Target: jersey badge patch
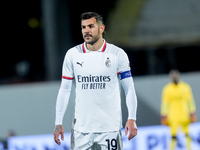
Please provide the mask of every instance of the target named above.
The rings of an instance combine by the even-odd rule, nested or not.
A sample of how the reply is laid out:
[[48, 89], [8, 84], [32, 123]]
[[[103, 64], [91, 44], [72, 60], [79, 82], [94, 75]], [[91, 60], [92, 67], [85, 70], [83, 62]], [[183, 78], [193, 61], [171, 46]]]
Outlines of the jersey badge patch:
[[105, 63], [105, 64], [108, 69], [111, 65], [111, 62], [108, 56]]

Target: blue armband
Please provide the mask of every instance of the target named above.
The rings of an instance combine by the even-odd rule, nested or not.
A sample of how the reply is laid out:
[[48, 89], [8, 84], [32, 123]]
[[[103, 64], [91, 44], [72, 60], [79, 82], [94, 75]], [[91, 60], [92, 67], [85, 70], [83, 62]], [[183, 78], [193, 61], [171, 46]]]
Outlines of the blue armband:
[[120, 80], [130, 77], [132, 77], [130, 69], [129, 71], [122, 72], [119, 74]]

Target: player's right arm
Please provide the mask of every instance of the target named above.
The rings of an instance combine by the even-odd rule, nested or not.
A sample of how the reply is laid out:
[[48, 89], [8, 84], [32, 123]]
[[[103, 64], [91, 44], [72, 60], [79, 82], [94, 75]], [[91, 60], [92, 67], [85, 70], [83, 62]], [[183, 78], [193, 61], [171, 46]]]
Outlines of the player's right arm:
[[64, 79], [63, 77], [61, 84], [61, 86], [58, 93], [56, 104], [56, 117], [55, 122], [54, 137], [54, 141], [59, 145], [61, 144], [59, 138], [60, 133], [61, 135], [61, 140], [64, 140], [64, 129], [62, 125], [64, 115], [68, 104], [71, 90], [72, 84], [72, 80]]
[[64, 140], [64, 129], [62, 125], [64, 115], [67, 108], [67, 107], [69, 100], [72, 84], [72, 80], [74, 79], [73, 74], [73, 69], [71, 53], [69, 51], [71, 50], [69, 50], [66, 55], [63, 64], [62, 75], [62, 79], [60, 88], [58, 94], [56, 104], [56, 112], [55, 125], [54, 136], [54, 140], [59, 146], [61, 143], [59, 139], [59, 135], [61, 134], [61, 140]]

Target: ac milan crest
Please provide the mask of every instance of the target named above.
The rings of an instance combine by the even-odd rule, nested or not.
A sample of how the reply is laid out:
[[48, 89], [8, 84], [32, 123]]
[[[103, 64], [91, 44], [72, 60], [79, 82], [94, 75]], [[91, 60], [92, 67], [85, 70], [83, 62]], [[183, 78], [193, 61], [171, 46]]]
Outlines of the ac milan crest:
[[105, 64], [108, 69], [111, 65], [111, 62], [108, 56], [107, 59], [105, 63]]

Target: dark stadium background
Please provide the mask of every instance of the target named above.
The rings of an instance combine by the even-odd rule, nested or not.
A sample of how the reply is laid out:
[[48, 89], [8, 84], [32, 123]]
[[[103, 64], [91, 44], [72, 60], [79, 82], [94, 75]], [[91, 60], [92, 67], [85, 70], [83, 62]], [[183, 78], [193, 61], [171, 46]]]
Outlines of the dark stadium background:
[[[46, 58], [49, 51], [45, 51], [44, 46], [44, 29], [42, 17], [41, 2], [40, 0], [29, 0], [27, 1], [23, 0], [21, 1], [4, 1], [2, 6], [6, 8], [6, 9], [1, 20], [3, 26], [2, 28], [2, 45], [0, 59], [0, 66], [1, 70], [0, 79], [0, 84], [27, 82], [39, 81], [54, 80], [60, 79], [60, 73], [59, 73], [48, 79], [48, 63]], [[176, 46], [172, 45], [165, 45], [149, 49], [148, 47], [138, 48], [132, 48], [120, 45], [127, 53], [129, 57], [132, 69], [132, 74], [135, 76], [154, 74], [165, 74], [172, 68], [176, 68], [183, 72], [200, 71], [200, 67], [199, 63], [200, 57], [200, 48], [199, 44], [189, 44], [185, 45], [180, 45]], [[61, 46], [57, 48], [56, 53], [59, 59], [56, 58], [59, 68], [57, 66], [55, 72], [60, 72], [63, 56], [67, 49], [75, 45], [82, 43], [83, 41], [80, 28], [80, 13], [87, 11], [96, 11], [103, 15], [105, 19], [105, 24], [107, 24], [108, 16], [109, 12], [114, 8], [115, 8], [116, 0], [102, 0], [98, 2], [90, 0], [86, 1], [76, 0], [70, 1], [64, 0], [60, 0], [55, 4], [56, 14], [55, 24], [58, 28], [57, 35], [59, 37], [66, 33], [68, 34], [68, 37], [64, 37], [61, 41], [66, 38], [66, 43], [67, 47], [63, 50]], [[29, 63], [29, 72], [24, 75], [19, 75], [16, 70], [16, 64], [22, 61], [25, 61]], [[154, 60], [153, 66], [149, 66], [149, 62], [148, 59], [149, 53], [152, 53]], [[28, 23], [33, 17], [37, 20], [36, 24], [31, 27]], [[172, 59], [178, 60], [174, 62]]]

